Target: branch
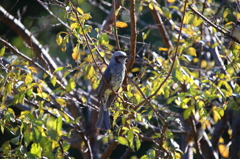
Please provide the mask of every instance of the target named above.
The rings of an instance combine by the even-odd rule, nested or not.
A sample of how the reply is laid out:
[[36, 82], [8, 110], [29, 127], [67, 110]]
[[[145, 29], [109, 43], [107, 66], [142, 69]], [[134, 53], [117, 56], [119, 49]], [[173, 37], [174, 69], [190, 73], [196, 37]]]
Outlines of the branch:
[[112, 152], [116, 147], [118, 144], [118, 142], [114, 140], [114, 142], [113, 140], [103, 153], [101, 157], [101, 159], [105, 159], [109, 158], [109, 157], [112, 153]]
[[[126, 66], [126, 70], [127, 70], [126, 74], [128, 74], [128, 73], [132, 67], [135, 61], [136, 53], [136, 43], [137, 35], [136, 24], [135, 7], [135, 0], [131, 0], [130, 3], [130, 12], [131, 26], [131, 30], [130, 47], [130, 55], [133, 57], [129, 59]], [[128, 82], [126, 81], [127, 82], [123, 84], [125, 84]]]
[[[115, 12], [113, 6], [108, 16], [103, 22], [101, 29], [101, 33], [102, 32], [110, 30], [110, 25], [114, 22]], [[121, 4], [121, 0], [116, 0], [115, 7], [115, 8], [119, 8], [120, 4]]]
[[[4, 22], [7, 25], [21, 37], [22, 37], [25, 42], [32, 48], [38, 58], [43, 62], [45, 66], [49, 67], [48, 69], [52, 71], [53, 71], [58, 67], [54, 61], [48, 53], [42, 46], [39, 42], [31, 33], [20, 21], [16, 19], [11, 15], [2, 7], [0, 5], [0, 15], [1, 19], [0, 20]], [[65, 85], [67, 84], [66, 80], [63, 78], [60, 72], [57, 72], [58, 78], [59, 79], [63, 80]]]
[[153, 16], [155, 22], [157, 26], [159, 32], [162, 38], [164, 45], [168, 48], [169, 48], [173, 47], [172, 43], [167, 32], [162, 20], [160, 15], [158, 11], [157, 11], [154, 3], [153, 8], [154, 9], [150, 9]]
[[114, 19], [113, 23], [114, 25], [114, 31], [115, 37], [117, 48], [120, 52], [121, 49], [119, 43], [117, 31], [116, 22], [116, 18], [115, 14], [116, 10], [115, 5], [115, 0], [112, 0], [112, 2], [114, 17], [113, 15]]
[[205, 17], [200, 13], [194, 9], [193, 9], [192, 5], [189, 5], [189, 8], [196, 14], [209, 24], [215, 28], [223, 34], [233, 40], [239, 44], [240, 44], [240, 40], [239, 42], [235, 37], [232, 36], [228, 33], [224, 32], [222, 28], [221, 27], [216, 25], [210, 21], [210, 20]]

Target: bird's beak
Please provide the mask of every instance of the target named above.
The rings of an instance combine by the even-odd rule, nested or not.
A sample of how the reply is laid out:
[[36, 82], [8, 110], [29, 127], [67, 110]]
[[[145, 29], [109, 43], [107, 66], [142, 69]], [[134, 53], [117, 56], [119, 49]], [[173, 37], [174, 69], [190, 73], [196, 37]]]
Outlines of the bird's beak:
[[126, 58], [132, 58], [132, 56], [128, 55], [127, 54]]

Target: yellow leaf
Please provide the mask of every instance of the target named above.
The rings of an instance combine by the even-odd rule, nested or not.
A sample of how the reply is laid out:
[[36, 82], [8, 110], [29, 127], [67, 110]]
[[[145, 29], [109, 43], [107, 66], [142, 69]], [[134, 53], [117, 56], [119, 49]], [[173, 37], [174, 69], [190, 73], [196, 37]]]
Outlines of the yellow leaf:
[[148, 3], [150, 4], [148, 5], [149, 9], [153, 10], [154, 8], [154, 7], [152, 3]]
[[191, 47], [190, 46], [187, 50], [187, 54], [193, 56], [197, 56], [195, 48]]
[[57, 103], [63, 106], [66, 106], [66, 101], [65, 100], [61, 98], [57, 98], [56, 101]]
[[117, 22], [116, 23], [116, 27], [123, 28], [127, 27], [128, 26], [127, 23], [119, 21]]
[[158, 50], [161, 51], [168, 51], [168, 48], [158, 47]]
[[206, 60], [203, 60], [201, 63], [201, 68], [203, 68], [207, 67], [208, 64]]
[[173, 3], [177, 0], [168, 0], [168, 3]]
[[79, 59], [78, 58], [78, 53], [74, 52], [72, 54], [72, 58], [75, 60]]
[[80, 57], [79, 47], [77, 45], [73, 50], [72, 57], [74, 60], [78, 60]]
[[33, 72], [31, 73], [37, 73], [37, 71], [35, 67], [29, 66], [30, 67], [26, 67]]
[[226, 145], [220, 144], [218, 145], [219, 153], [220, 153], [222, 157], [227, 158], [229, 157], [229, 151], [228, 147], [224, 146]]
[[84, 13], [84, 11], [80, 8], [78, 6], [77, 10], [82, 16]]
[[64, 52], [66, 51], [66, 45], [65, 45], [61, 48], [62, 52]]
[[79, 28], [79, 24], [77, 23], [72, 23], [70, 26], [71, 31], [72, 30], [76, 28]]
[[231, 21], [227, 23], [224, 25], [226, 26], [234, 24], [235, 23]]
[[237, 17], [235, 18], [240, 19], [240, 13], [237, 13]]
[[59, 33], [56, 38], [56, 42], [59, 46], [60, 44], [61, 46], [63, 39]]
[[131, 72], [138, 72], [140, 69], [136, 67], [132, 69]]

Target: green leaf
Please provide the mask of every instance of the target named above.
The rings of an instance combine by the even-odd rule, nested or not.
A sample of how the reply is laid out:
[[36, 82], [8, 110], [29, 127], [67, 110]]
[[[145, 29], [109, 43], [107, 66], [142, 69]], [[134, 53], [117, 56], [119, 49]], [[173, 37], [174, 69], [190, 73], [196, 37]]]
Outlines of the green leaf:
[[118, 142], [123, 145], [128, 146], [128, 142], [127, 139], [121, 136], [118, 137]]
[[33, 139], [35, 143], [40, 143], [40, 142], [42, 138], [42, 132], [40, 128], [39, 130], [39, 127], [33, 125], [32, 130], [33, 135]]
[[100, 44], [104, 45], [109, 43], [109, 39], [107, 33], [101, 33], [103, 34], [98, 34], [98, 39], [100, 43]]
[[133, 145], [134, 141], [133, 143], [134, 136], [133, 129], [130, 129], [128, 132], [127, 136], [130, 148], [134, 151], [134, 143]]
[[48, 130], [48, 132], [47, 130], [48, 134], [51, 138], [52, 139], [56, 141], [58, 141], [58, 133], [54, 130]]
[[41, 157], [41, 149], [40, 144], [34, 143], [31, 145], [31, 150], [30, 151], [32, 154], [38, 156], [36, 157]]
[[136, 151], [138, 151], [139, 150], [141, 146], [141, 142], [139, 138], [137, 136], [136, 138]]
[[4, 55], [5, 51], [5, 47], [2, 47], [0, 51], [0, 57]]
[[62, 118], [60, 115], [57, 119], [56, 117], [55, 124], [55, 129], [58, 133], [61, 129], [62, 127]]
[[223, 13], [223, 18], [225, 18], [229, 15], [230, 11], [229, 8], [226, 8]]
[[151, 30], [150, 28], [146, 33], [142, 32], [142, 36], [143, 40], [145, 40], [149, 34]]
[[65, 69], [65, 67], [59, 67], [56, 69], [55, 70], [53, 73], [54, 74], [56, 72], [61, 71]]
[[28, 73], [25, 78], [25, 84], [29, 84], [33, 81], [32, 74], [30, 73]]
[[140, 159], [149, 159], [147, 155], [143, 155]]
[[71, 78], [68, 82], [68, 84], [66, 88], [67, 92], [69, 92], [73, 90], [76, 86], [76, 84], [74, 80], [74, 78]]
[[155, 150], [151, 149], [149, 149], [147, 153], [148, 158], [153, 159], [155, 158], [156, 154]]
[[15, 144], [16, 146], [19, 142], [20, 136], [19, 134], [18, 136], [11, 139], [11, 143]]
[[52, 85], [55, 86], [56, 85], [56, 81], [58, 79], [54, 76], [52, 76], [51, 81]]
[[185, 110], [183, 114], [184, 120], [188, 119], [189, 118], [191, 114], [193, 109], [194, 109], [194, 106], [191, 106]]
[[175, 82], [182, 81], [182, 73], [179, 68], [180, 67], [175, 66], [173, 69], [172, 74], [172, 78], [174, 81]]

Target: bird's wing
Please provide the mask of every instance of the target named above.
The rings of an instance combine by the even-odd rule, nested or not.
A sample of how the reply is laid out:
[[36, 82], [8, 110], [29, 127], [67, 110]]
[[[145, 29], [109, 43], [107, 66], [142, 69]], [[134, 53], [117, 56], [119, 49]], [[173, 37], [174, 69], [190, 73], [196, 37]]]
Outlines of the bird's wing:
[[[107, 82], [109, 85], [109, 83], [111, 79], [111, 73], [109, 65], [103, 74], [104, 78], [102, 76], [102, 78], [99, 84], [98, 89], [98, 95], [99, 99], [101, 99], [103, 95], [103, 94], [108, 87], [109, 86], [105, 83]], [[106, 80], [106, 82], [104, 81]], [[105, 80], [104, 79], [105, 77]]]

